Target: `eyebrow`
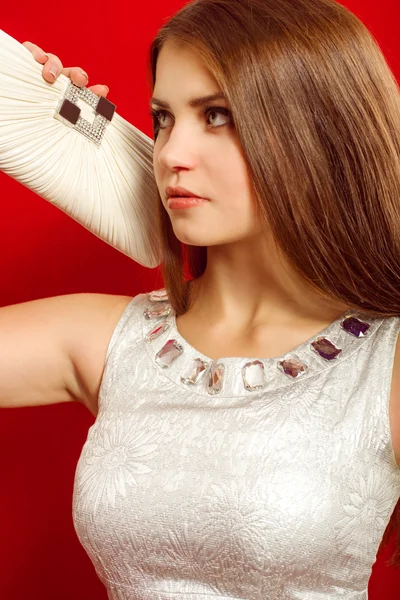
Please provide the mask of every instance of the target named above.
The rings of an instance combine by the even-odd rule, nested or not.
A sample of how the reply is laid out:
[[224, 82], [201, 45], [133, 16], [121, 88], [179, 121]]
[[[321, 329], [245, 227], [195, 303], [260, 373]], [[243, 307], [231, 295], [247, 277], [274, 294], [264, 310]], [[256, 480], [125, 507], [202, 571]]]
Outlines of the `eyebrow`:
[[[195, 108], [200, 107], [209, 102], [216, 100], [222, 100], [220, 99], [226, 100], [226, 96], [222, 93], [217, 93], [210, 95], [193, 99], [188, 102], [188, 106]], [[169, 109], [171, 107], [168, 103], [153, 97], [150, 101], [150, 105], [155, 104], [161, 107]]]

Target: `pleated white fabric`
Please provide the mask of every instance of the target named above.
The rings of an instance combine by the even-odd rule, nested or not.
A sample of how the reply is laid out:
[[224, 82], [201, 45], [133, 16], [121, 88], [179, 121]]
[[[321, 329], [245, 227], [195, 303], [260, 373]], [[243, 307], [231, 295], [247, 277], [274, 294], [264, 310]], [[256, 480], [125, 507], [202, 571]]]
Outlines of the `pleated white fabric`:
[[156, 267], [160, 262], [159, 242], [156, 216], [158, 196], [152, 165], [153, 140], [115, 113], [105, 132], [99, 147], [74, 129], [53, 118], [58, 106], [70, 83], [69, 79], [62, 75], [51, 85], [42, 78], [42, 67], [25, 47], [0, 29], [0, 169], [60, 209], [100, 238], [145, 267]]

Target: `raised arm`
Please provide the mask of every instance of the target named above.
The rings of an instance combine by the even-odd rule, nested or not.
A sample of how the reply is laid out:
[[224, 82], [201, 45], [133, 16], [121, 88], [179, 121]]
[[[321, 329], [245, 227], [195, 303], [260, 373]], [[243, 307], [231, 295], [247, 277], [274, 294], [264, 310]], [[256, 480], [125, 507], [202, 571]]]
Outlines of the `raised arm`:
[[97, 413], [98, 395], [105, 362], [107, 348], [115, 327], [131, 297], [101, 294], [83, 293], [46, 298], [0, 308], [0, 407], [15, 407], [43, 405], [74, 401], [82, 402], [95, 416]]

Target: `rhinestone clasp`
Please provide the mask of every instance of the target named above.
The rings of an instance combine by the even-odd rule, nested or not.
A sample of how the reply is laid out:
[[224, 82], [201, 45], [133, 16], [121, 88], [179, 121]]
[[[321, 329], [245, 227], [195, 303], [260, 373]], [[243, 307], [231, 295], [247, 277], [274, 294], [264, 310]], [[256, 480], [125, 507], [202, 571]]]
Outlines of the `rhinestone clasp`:
[[[116, 106], [104, 97], [98, 96], [86, 88], [82, 88], [76, 85], [71, 82], [68, 87], [59, 104], [54, 115], [55, 118], [64, 124], [74, 129], [83, 135], [98, 147], [100, 146], [107, 126], [111, 121], [115, 112]], [[83, 116], [82, 107], [91, 108], [93, 118], [89, 120]]]

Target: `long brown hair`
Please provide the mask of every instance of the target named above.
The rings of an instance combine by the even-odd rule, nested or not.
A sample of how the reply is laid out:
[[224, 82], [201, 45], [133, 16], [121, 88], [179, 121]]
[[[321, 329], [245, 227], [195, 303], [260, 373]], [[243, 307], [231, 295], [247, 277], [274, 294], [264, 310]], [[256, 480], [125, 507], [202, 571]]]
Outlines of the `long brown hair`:
[[[398, 84], [372, 34], [352, 12], [333, 0], [195, 0], [185, 6], [162, 27], [152, 44], [150, 54], [152, 85], [155, 85], [157, 58], [166, 40], [174, 40], [189, 45], [196, 50], [220, 85], [229, 103], [236, 129], [252, 179], [260, 213], [266, 220], [281, 251], [308, 283], [320, 294], [375, 316], [400, 316], [400, 94]], [[206, 249], [182, 245], [174, 235], [168, 215], [161, 206], [159, 211], [164, 253], [163, 276], [174, 309], [180, 315], [188, 309], [189, 298], [187, 279], [200, 277], [206, 266]], [[379, 548], [388, 542], [391, 535], [398, 531], [397, 549], [390, 563], [400, 566], [400, 507], [398, 503]]]

